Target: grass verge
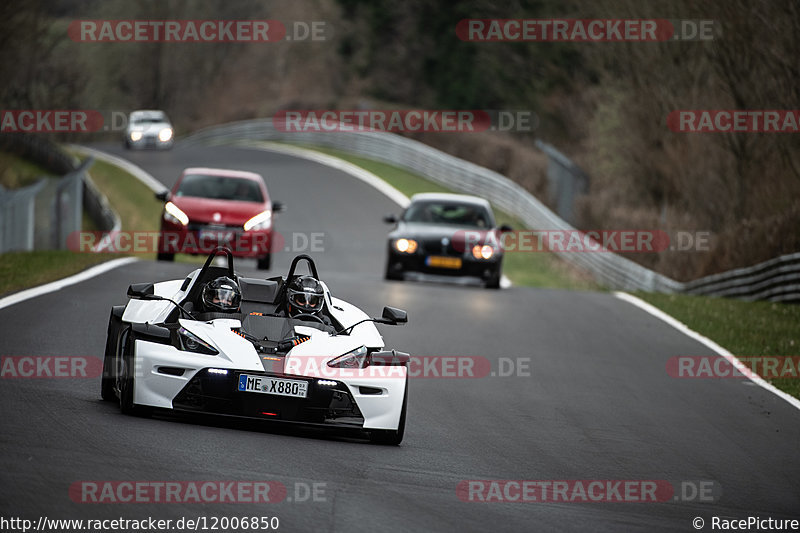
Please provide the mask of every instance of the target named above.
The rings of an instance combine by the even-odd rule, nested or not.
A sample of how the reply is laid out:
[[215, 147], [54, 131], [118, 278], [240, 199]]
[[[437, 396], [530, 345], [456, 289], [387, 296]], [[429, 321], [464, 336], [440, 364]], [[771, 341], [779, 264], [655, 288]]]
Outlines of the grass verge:
[[[503, 272], [515, 285], [578, 290], [601, 290], [601, 288], [587, 276], [561, 261], [550, 252], [506, 253], [503, 262]], [[304, 147], [340, 158], [371, 172], [408, 196], [423, 192], [455, 192], [413, 173], [391, 165], [328, 148], [316, 146], [304, 146]], [[524, 225], [516, 218], [493, 206], [498, 225], [509, 224], [515, 229], [523, 229]]]
[[0, 255], [0, 297], [27, 288], [43, 284], [75, 274], [89, 267], [114, 258], [106, 254], [84, 254], [63, 250], [47, 250], [45, 251], [19, 252], [8, 252]]
[[7, 189], [17, 189], [26, 187], [35, 183], [42, 177], [53, 177], [51, 173], [35, 163], [10, 153], [6, 152], [0, 152], [0, 185]]
[[[79, 272], [93, 265], [123, 256], [126, 254], [112, 253], [99, 254], [74, 252], [67, 250], [52, 250], [48, 251], [14, 252], [0, 254], [0, 296], [66, 277]], [[99, 189], [108, 199], [112, 207], [120, 217], [123, 231], [157, 231], [161, 208], [161, 204], [153, 195], [151, 190], [134, 177], [116, 166], [97, 160], [90, 170], [91, 177]], [[92, 231], [96, 229], [84, 216], [84, 231]], [[136, 254], [140, 258], [155, 258], [154, 254]]]
[[[791, 356], [800, 356], [800, 305], [765, 302], [748, 302], [730, 299], [685, 295], [673, 295], [636, 292], [636, 296], [662, 310], [701, 334], [713, 340], [738, 357]], [[800, 379], [797, 378], [783, 378], [768, 380], [776, 387], [800, 399]]]

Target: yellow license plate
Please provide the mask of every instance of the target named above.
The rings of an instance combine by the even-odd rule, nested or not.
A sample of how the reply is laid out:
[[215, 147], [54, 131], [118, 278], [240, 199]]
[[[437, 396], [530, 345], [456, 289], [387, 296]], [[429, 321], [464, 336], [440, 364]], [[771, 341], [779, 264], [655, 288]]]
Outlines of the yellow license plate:
[[431, 267], [440, 268], [456, 269], [460, 269], [462, 265], [462, 259], [457, 257], [428, 256], [426, 260], [426, 264]]

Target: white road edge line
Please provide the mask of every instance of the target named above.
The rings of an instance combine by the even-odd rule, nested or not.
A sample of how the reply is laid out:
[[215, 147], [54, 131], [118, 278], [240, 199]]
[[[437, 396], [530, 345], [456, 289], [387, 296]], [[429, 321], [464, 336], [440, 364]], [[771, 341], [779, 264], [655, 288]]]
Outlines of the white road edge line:
[[[376, 175], [356, 165], [337, 157], [322, 153], [309, 149], [265, 141], [247, 141], [236, 144], [244, 146], [290, 155], [309, 160], [331, 167], [346, 173], [366, 183], [382, 193], [402, 208], [407, 207], [410, 201], [406, 195]], [[504, 274], [501, 279], [501, 288], [509, 288], [513, 284]]]
[[628, 293], [616, 291], [612, 294], [619, 299], [626, 301], [659, 319], [691, 338], [708, 347], [729, 361], [737, 369], [757, 385], [785, 400], [795, 408], [800, 409], [800, 400], [782, 391], [766, 381], [747, 367], [733, 354], [712, 340], [691, 329], [686, 325], [671, 316], [648, 303]]
[[96, 276], [124, 265], [139, 260], [136, 258], [129, 257], [127, 258], [121, 258], [102, 263], [77, 274], [42, 285], [21, 291], [0, 299], [0, 309], [49, 293], [54, 292], [66, 287], [92, 278]]

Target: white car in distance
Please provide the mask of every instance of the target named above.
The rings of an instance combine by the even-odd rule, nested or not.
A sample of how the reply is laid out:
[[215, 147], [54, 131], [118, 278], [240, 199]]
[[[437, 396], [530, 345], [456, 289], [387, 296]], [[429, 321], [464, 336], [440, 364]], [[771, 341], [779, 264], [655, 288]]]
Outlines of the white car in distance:
[[138, 110], [130, 113], [126, 130], [124, 144], [127, 149], [143, 149], [147, 148], [158, 149], [170, 149], [173, 145], [173, 128], [165, 113], [159, 110]]

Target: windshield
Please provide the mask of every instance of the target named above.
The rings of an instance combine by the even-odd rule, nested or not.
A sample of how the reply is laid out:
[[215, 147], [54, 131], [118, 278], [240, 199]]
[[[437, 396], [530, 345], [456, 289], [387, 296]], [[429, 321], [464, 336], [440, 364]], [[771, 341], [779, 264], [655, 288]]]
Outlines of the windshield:
[[166, 119], [162, 117], [147, 117], [143, 118], [136, 118], [132, 120], [132, 124], [138, 125], [139, 124], [152, 124], [165, 123]]
[[188, 174], [183, 178], [175, 195], [179, 197], [184, 196], [205, 198], [212, 199], [254, 202], [263, 202], [264, 200], [261, 189], [258, 183], [250, 179], [220, 176], [197, 174]]
[[483, 207], [478, 205], [452, 202], [417, 202], [409, 206], [403, 217], [404, 222], [414, 222], [434, 224], [443, 224], [482, 228], [489, 228], [493, 226], [493, 221], [490, 213]]

